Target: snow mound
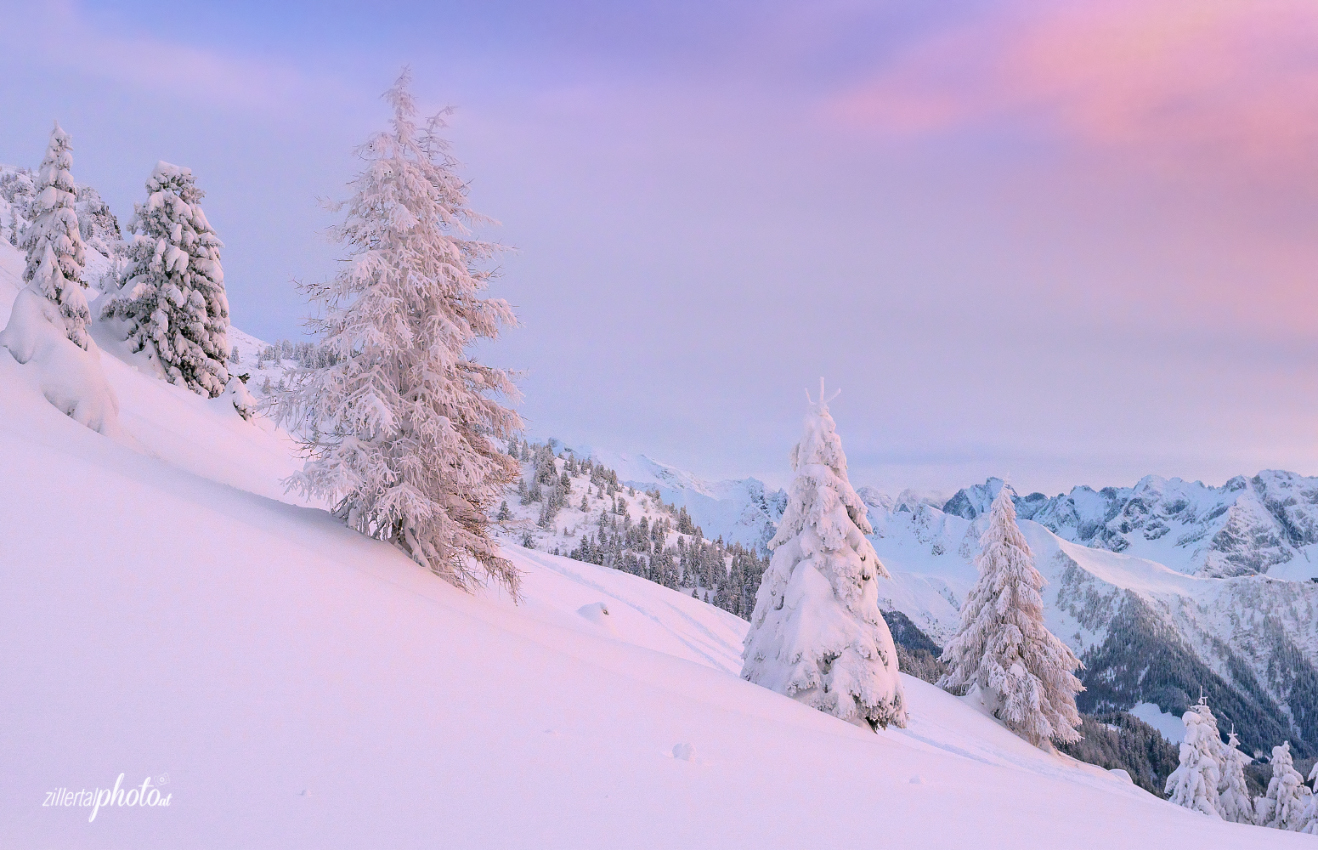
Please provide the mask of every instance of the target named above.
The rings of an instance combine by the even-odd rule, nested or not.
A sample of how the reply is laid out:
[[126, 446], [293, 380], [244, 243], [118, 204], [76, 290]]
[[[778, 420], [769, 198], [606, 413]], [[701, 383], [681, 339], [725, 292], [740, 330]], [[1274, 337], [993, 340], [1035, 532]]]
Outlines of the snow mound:
[[119, 407], [118, 400], [101, 367], [99, 351], [93, 341], [85, 351], [68, 340], [63, 330], [59, 310], [51, 301], [29, 288], [24, 288], [15, 297], [8, 323], [0, 335], [0, 346], [7, 348], [17, 362], [26, 366], [46, 400], [79, 423], [102, 433], [108, 434], [115, 428]]
[[248, 390], [245, 382], [237, 376], [230, 378], [223, 393], [211, 401], [223, 410], [233, 409], [244, 421], [250, 419], [257, 413], [258, 405], [256, 400]]
[[584, 618], [591, 622], [608, 629], [612, 631], [612, 625], [607, 605], [602, 602], [597, 602], [585, 605], [578, 609], [578, 613]]

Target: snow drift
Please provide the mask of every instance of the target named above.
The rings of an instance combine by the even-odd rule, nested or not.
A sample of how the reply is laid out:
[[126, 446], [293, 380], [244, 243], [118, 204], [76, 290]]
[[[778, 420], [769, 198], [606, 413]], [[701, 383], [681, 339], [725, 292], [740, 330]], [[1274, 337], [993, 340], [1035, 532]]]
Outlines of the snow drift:
[[66, 338], [58, 308], [50, 300], [25, 286], [14, 299], [9, 321], [0, 335], [0, 347], [7, 348], [17, 363], [29, 366], [23, 374], [39, 387], [46, 400], [79, 423], [107, 435], [117, 423], [118, 401], [101, 368], [99, 349], [89, 339], [86, 351]]

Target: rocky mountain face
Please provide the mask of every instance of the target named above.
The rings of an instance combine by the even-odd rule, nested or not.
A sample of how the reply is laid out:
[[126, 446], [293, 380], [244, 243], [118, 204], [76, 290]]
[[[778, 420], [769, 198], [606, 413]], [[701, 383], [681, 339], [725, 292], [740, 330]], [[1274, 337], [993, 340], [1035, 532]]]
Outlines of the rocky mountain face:
[[[1080, 708], [1088, 714], [1127, 709], [1140, 702], [1153, 703], [1171, 714], [1182, 714], [1202, 691], [1226, 723], [1234, 723], [1246, 749], [1264, 751], [1285, 739], [1307, 754], [1318, 751], [1318, 582], [1281, 580], [1256, 574], [1225, 577], [1189, 575], [1148, 559], [1070, 542], [1035, 520], [1020, 522], [1046, 581], [1044, 596], [1048, 628], [1068, 643], [1085, 664]], [[976, 576], [973, 563], [985, 514], [970, 519], [923, 504], [902, 502], [870, 506], [875, 548], [893, 576], [881, 585], [882, 607], [900, 610], [938, 642], [945, 642], [959, 623], [959, 606]]]
[[[1051, 498], [1037, 493], [1015, 498], [1019, 517], [1032, 519], [1066, 540], [1092, 547], [1150, 558], [1180, 571], [1213, 578], [1261, 574], [1298, 581], [1318, 576], [1318, 479], [1280, 471], [1265, 471], [1249, 478], [1238, 476], [1217, 487], [1148, 475], [1133, 487], [1093, 489], [1083, 486]], [[942, 507], [945, 512], [971, 520], [981, 515], [1003, 484], [998, 478], [960, 491]]]

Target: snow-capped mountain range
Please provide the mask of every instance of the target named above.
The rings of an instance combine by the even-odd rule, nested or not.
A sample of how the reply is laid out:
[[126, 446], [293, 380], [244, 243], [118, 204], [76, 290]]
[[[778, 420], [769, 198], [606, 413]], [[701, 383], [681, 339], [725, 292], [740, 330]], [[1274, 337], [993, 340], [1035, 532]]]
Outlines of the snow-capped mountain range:
[[[1147, 475], [1133, 487], [1106, 487], [1098, 491], [1084, 485], [1050, 499], [1039, 492], [1015, 499], [1020, 517], [1034, 520], [1068, 541], [1155, 560], [1181, 572], [1209, 577], [1228, 577], [1262, 573], [1279, 579], [1304, 580], [1318, 577], [1318, 479], [1270, 469], [1249, 478], [1237, 476], [1219, 487]], [[971, 520], [982, 514], [1003, 483], [997, 478], [960, 491], [942, 509]]]
[[[1082, 709], [1093, 711], [1150, 703], [1179, 716], [1203, 689], [1226, 723], [1235, 723], [1245, 747], [1261, 751], [1287, 738], [1301, 754], [1318, 753], [1318, 581], [1318, 552], [1310, 552], [1318, 536], [1318, 480], [1284, 472], [1264, 472], [1252, 478], [1234, 478], [1221, 487], [1148, 477], [1132, 488], [1077, 489], [1050, 499], [1038, 493], [1016, 498], [1021, 523], [1048, 584], [1044, 591], [1049, 626], [1084, 660]], [[871, 488], [860, 488], [875, 532], [870, 539], [893, 577], [881, 585], [881, 607], [902, 612], [941, 645], [958, 625], [960, 603], [976, 577], [973, 560], [987, 507], [1004, 484], [993, 479], [958, 492], [941, 507], [908, 495], [889, 497]], [[786, 497], [755, 479], [711, 482], [645, 457], [597, 452], [605, 464], [616, 464], [623, 483], [642, 489], [658, 489], [665, 501], [685, 507], [706, 535], [754, 546], [770, 539]]]

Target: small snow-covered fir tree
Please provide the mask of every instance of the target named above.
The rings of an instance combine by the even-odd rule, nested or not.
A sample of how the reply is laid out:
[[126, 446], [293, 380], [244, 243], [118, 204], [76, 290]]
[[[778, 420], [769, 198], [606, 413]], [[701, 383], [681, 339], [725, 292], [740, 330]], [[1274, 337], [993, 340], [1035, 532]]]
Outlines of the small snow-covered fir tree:
[[51, 134], [48, 148], [37, 175], [31, 210], [32, 219], [23, 236], [21, 246], [27, 252], [23, 278], [32, 288], [57, 306], [67, 338], [84, 350], [89, 347], [90, 338], [87, 329], [90, 319], [90, 311], [82, 289], [82, 274], [85, 261], [85, 250], [76, 213], [77, 189], [70, 172], [72, 165], [72, 151], [70, 138], [56, 122]]
[[938, 684], [945, 688], [972, 685], [979, 689], [987, 707], [1013, 731], [1037, 745], [1053, 740], [1068, 742], [1079, 740], [1080, 719], [1074, 696], [1084, 688], [1074, 673], [1081, 665], [1069, 648], [1045, 628], [1041, 593], [1044, 579], [1034, 566], [1033, 554], [1016, 523], [1016, 512], [1006, 485], [991, 505], [987, 529], [980, 539], [981, 549], [975, 561], [980, 575], [963, 604], [960, 627], [941, 656], [950, 669]]
[[1215, 718], [1202, 696], [1199, 702], [1182, 716], [1187, 732], [1179, 748], [1179, 765], [1168, 778], [1165, 791], [1170, 801], [1177, 805], [1219, 818], [1218, 799], [1222, 772], [1220, 735]]
[[1311, 793], [1300, 773], [1295, 770], [1288, 742], [1273, 748], [1270, 763], [1272, 775], [1265, 795], [1257, 799], [1255, 823], [1262, 826], [1286, 830], [1299, 830], [1303, 825], [1303, 815], [1310, 801]]
[[758, 591], [744, 648], [742, 677], [845, 720], [874, 728], [906, 725], [907, 712], [893, 639], [879, 611], [877, 579], [889, 575], [865, 535], [872, 533], [864, 503], [849, 483], [845, 456], [822, 390], [805, 420], [805, 434], [790, 454], [794, 477], [788, 489], [788, 503], [776, 535], [768, 544], [773, 556]]
[[444, 139], [442, 113], [418, 128], [406, 71], [385, 96], [394, 113], [391, 131], [378, 133], [357, 151], [368, 165], [352, 182], [354, 193], [335, 232], [349, 254], [333, 281], [304, 287], [320, 313], [309, 325], [323, 336], [322, 347], [331, 354], [324, 366], [294, 369], [278, 405], [279, 417], [301, 436], [308, 463], [289, 483], [312, 496], [332, 500], [334, 514], [359, 531], [393, 543], [419, 563], [462, 588], [488, 575], [517, 592], [519, 575], [490, 534], [488, 515], [520, 468], [497, 444], [522, 428], [519, 416], [496, 399], [517, 396], [510, 373], [472, 360], [467, 349], [480, 339], [493, 339], [516, 318], [506, 301], [482, 297], [492, 273], [481, 268], [498, 246], [471, 238], [467, 226], [484, 220], [466, 206], [466, 191]]
[[1239, 749], [1239, 741], [1233, 728], [1229, 735], [1229, 739], [1222, 752], [1217, 810], [1223, 819], [1233, 822], [1250, 824], [1254, 822], [1255, 811], [1244, 773], [1244, 768], [1250, 761], [1249, 757]]
[[127, 337], [134, 351], [148, 351], [159, 364], [170, 382], [214, 398], [223, 393], [229, 380], [227, 360], [230, 352], [228, 341], [229, 313], [219, 252], [221, 245], [199, 204], [203, 195], [189, 169], [159, 161], [147, 182], [147, 201], [135, 207], [136, 214], [129, 227], [135, 233], [127, 252], [127, 263], [121, 273], [120, 289], [102, 311], [103, 317], [123, 319], [127, 324]]
[[1308, 778], [1311, 788], [1311, 792], [1308, 796], [1304, 809], [1301, 815], [1298, 831], [1308, 834], [1318, 836], [1318, 763], [1316, 761], [1309, 774]]

